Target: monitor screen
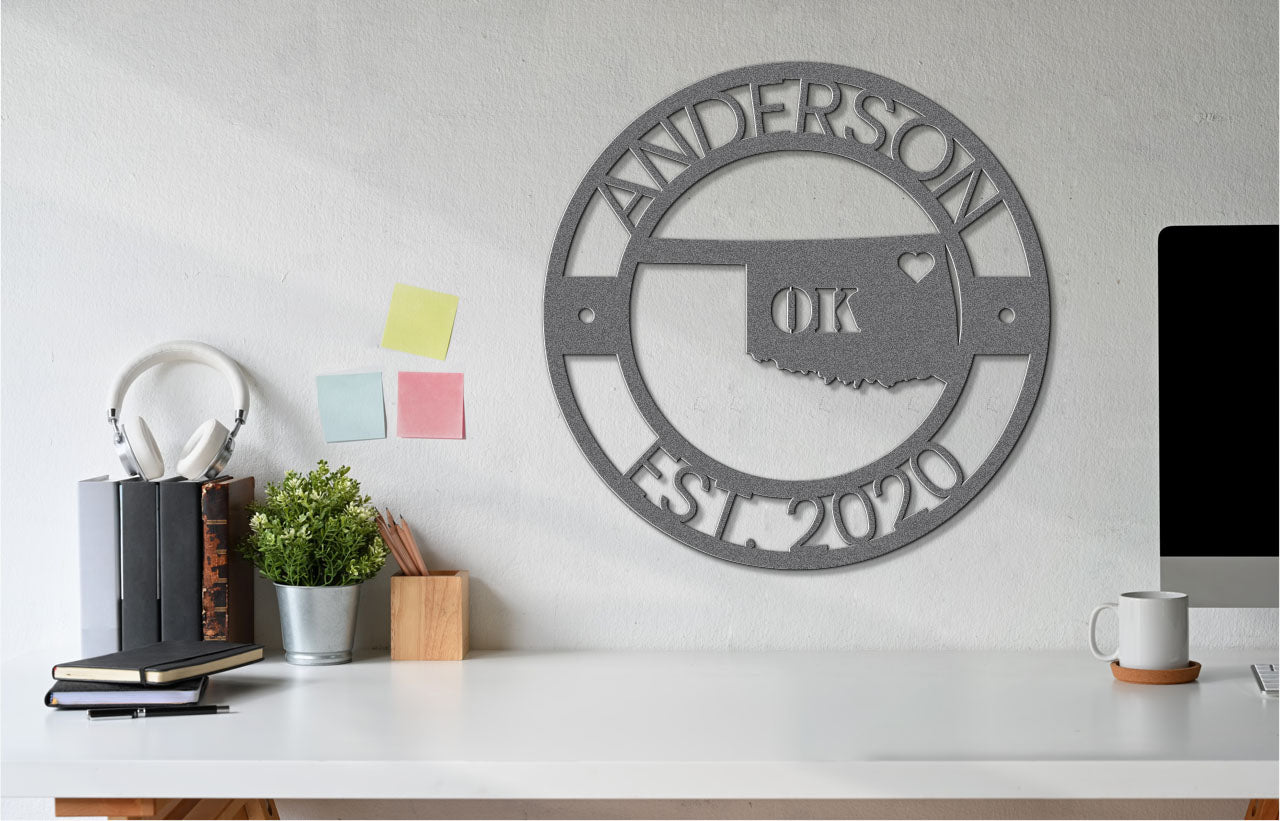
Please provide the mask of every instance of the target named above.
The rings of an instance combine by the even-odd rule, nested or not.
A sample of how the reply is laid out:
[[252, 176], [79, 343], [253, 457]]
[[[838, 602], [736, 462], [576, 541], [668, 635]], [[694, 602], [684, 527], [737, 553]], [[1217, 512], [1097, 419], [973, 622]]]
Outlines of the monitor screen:
[[[1280, 542], [1275, 491], [1264, 480], [1272, 478], [1278, 446], [1278, 312], [1280, 308], [1280, 225], [1171, 226], [1160, 231], [1158, 243], [1159, 363], [1160, 556], [1277, 556]], [[1238, 519], [1235, 527], [1229, 520], [1233, 509]], [[1262, 483], [1245, 476], [1261, 475]]]

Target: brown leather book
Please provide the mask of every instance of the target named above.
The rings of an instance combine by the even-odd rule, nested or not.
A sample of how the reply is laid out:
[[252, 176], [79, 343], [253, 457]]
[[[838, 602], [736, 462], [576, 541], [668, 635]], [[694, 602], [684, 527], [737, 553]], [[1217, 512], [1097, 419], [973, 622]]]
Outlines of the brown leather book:
[[254, 477], [231, 478], [227, 477], [203, 484], [201, 495], [203, 546], [202, 594], [202, 637], [207, 641], [253, 642], [254, 573], [252, 565], [241, 556], [237, 548], [249, 531], [249, 505], [254, 498]]

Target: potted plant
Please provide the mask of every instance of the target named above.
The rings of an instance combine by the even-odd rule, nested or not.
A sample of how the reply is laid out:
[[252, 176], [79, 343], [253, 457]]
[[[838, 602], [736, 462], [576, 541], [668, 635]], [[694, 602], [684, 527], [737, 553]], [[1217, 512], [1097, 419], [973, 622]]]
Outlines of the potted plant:
[[281, 482], [267, 485], [265, 502], [251, 505], [250, 533], [241, 546], [242, 553], [275, 585], [280, 612], [283, 643], [287, 662], [300, 665], [342, 664], [351, 660], [361, 583], [375, 576], [383, 566], [389, 551], [376, 530], [375, 511], [346, 466], [331, 471], [326, 461], [320, 459], [315, 470], [304, 476], [290, 470]]

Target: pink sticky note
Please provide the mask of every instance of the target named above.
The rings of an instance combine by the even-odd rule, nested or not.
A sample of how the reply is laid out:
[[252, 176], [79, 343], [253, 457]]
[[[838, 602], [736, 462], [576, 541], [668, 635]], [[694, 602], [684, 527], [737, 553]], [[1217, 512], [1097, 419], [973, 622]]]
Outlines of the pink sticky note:
[[465, 439], [465, 422], [463, 384], [463, 373], [398, 372], [398, 414], [397, 435], [402, 438]]

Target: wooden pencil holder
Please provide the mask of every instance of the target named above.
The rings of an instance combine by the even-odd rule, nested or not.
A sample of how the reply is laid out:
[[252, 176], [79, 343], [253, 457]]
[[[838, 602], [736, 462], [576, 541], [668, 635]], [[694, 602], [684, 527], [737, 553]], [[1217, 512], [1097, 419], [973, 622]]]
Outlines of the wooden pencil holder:
[[408, 576], [398, 573], [391, 578], [391, 656], [393, 660], [462, 660], [469, 652], [469, 571], [443, 570], [431, 572], [429, 576]]

